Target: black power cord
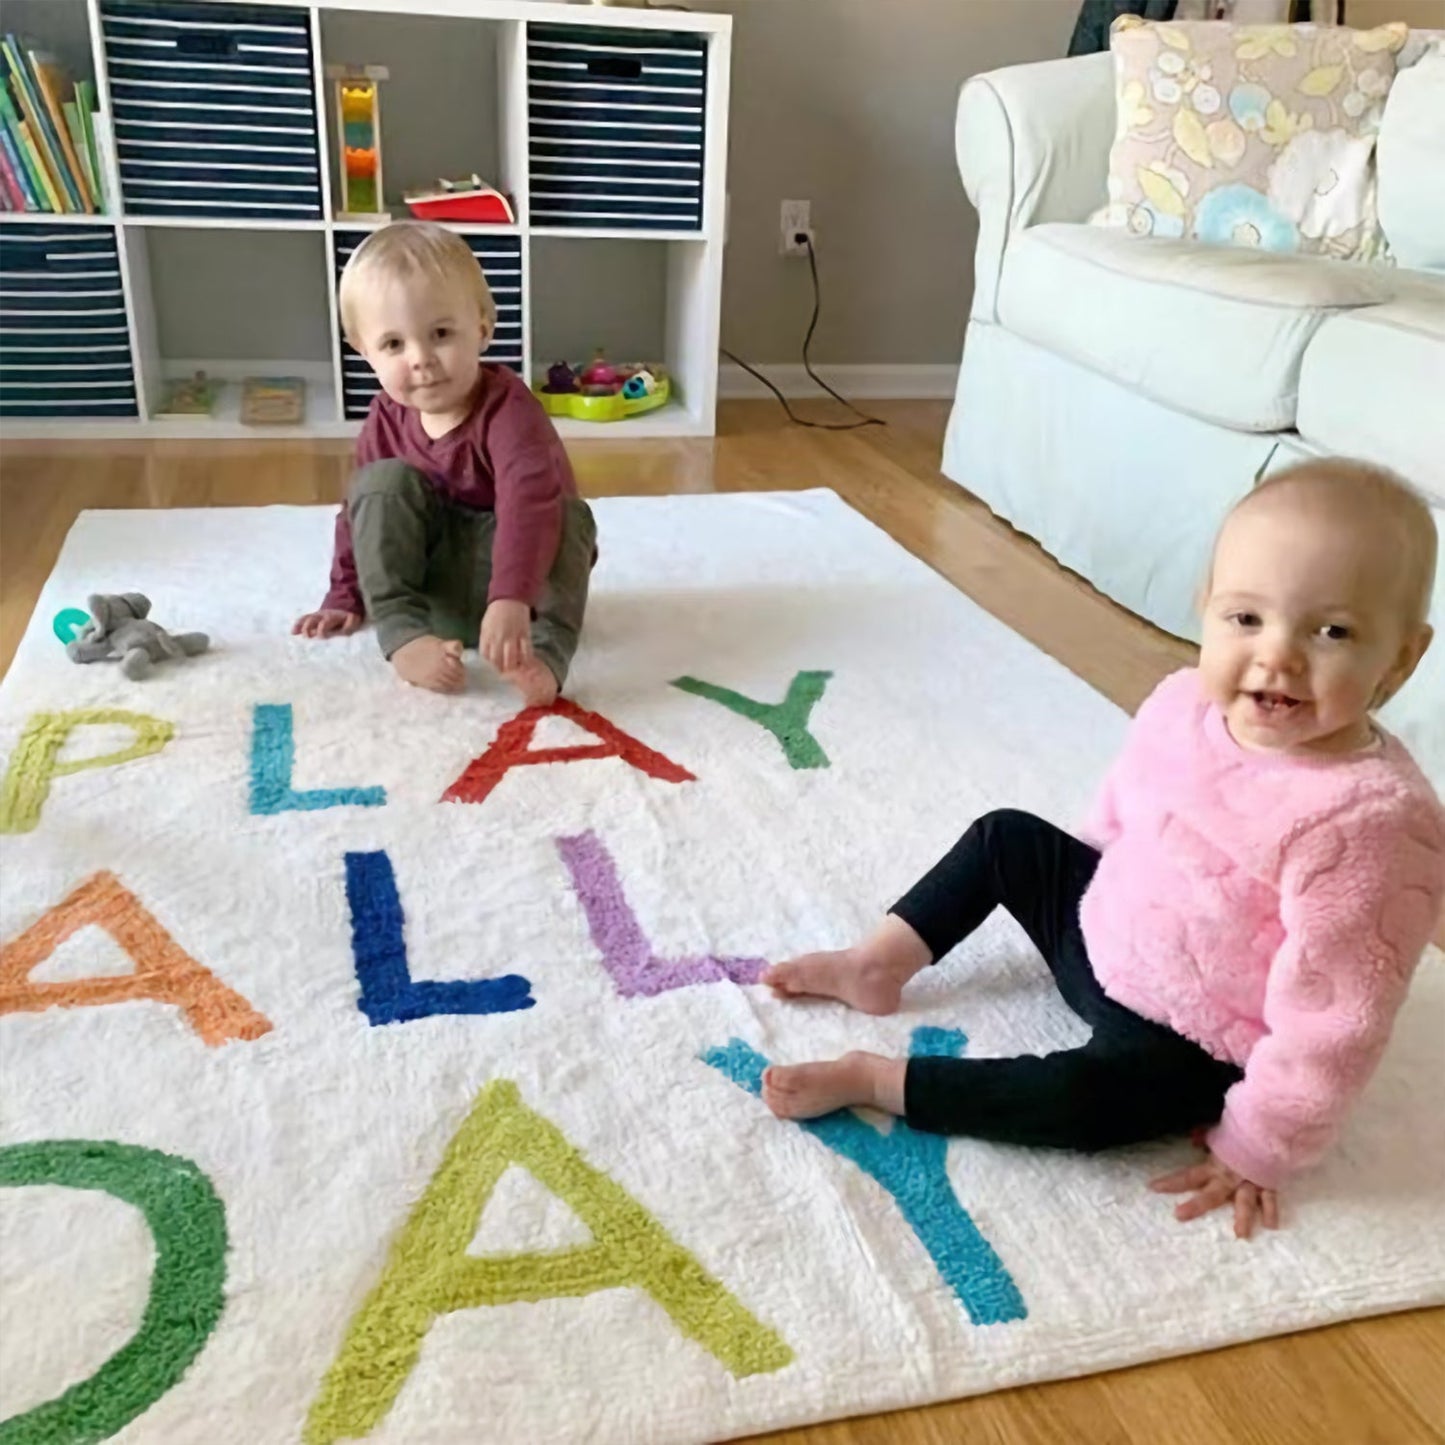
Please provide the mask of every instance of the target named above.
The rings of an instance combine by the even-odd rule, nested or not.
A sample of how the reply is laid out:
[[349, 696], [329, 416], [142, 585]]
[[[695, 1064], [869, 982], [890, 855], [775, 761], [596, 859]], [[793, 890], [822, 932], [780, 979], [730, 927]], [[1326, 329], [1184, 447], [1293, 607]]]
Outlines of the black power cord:
[[797, 415], [780, 389], [763, 373], [725, 348], [719, 347], [721, 354], [763, 383], [778, 399], [791, 422], [799, 426], [828, 430], [851, 430], [874, 425], [888, 425], [885, 420], [863, 412], [819, 377], [811, 364], [809, 350], [821, 314], [821, 291], [816, 256], [811, 237], [805, 232], [800, 232], [799, 237], [807, 249], [814, 294], [813, 310], [802, 348], [802, 359], [805, 372], [814, 383], [861, 419], [849, 422], [825, 422], [806, 419]]

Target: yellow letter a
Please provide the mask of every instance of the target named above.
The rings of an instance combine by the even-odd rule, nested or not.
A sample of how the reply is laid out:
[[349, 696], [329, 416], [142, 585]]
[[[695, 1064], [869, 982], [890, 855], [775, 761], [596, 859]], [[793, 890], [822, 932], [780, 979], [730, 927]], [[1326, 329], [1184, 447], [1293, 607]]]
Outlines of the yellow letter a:
[[[387, 1413], [418, 1359], [424, 1337], [437, 1315], [456, 1310], [558, 1297], [581, 1297], [599, 1290], [631, 1286], [647, 1291], [683, 1333], [711, 1352], [735, 1377], [777, 1370], [792, 1361], [792, 1351], [778, 1335], [757, 1320], [614, 1181], [589, 1165], [554, 1125], [522, 1104], [516, 1085], [501, 1079], [483, 1089], [389, 1253], [381, 1277], [351, 1322], [341, 1348], [311, 1408], [303, 1438], [310, 1445], [366, 1436]], [[486, 1204], [503, 1172], [518, 1163], [569, 1206], [590, 1230], [596, 1242], [560, 1251], [485, 1258], [466, 1253]]]

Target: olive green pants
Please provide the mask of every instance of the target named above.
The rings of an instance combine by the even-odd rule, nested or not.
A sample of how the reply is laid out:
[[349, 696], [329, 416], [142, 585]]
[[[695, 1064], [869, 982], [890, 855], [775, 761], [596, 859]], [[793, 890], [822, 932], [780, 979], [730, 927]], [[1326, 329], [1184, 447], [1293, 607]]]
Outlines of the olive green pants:
[[[358, 581], [384, 657], [418, 636], [430, 635], [476, 647], [488, 599], [496, 523], [494, 512], [465, 508], [441, 496], [418, 470], [399, 460], [382, 460], [361, 468], [351, 482], [348, 503]], [[597, 537], [591, 509], [578, 498], [564, 502], [563, 523], [557, 553], [533, 612], [533, 649], [563, 685], [577, 647], [586, 606]]]

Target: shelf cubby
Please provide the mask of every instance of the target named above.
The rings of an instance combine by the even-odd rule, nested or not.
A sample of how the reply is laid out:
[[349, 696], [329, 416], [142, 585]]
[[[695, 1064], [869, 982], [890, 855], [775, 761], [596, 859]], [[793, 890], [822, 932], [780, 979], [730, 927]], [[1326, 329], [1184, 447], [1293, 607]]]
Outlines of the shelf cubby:
[[632, 32], [606, 27], [538, 23], [527, 28], [527, 88], [531, 221], [556, 229], [591, 228], [700, 232], [703, 225], [703, 185], [706, 145], [707, 44], [704, 37], [688, 32]]
[[[383, 66], [389, 75], [379, 83], [381, 146], [386, 206], [403, 215], [403, 192], [432, 185], [438, 178], [476, 173], [506, 189], [500, 181], [500, 87], [498, 50], [515, 26], [483, 18], [429, 15], [408, 10], [396, 13], [372, 10], [325, 10], [320, 13], [321, 48], [326, 64], [359, 71], [368, 66]], [[332, 195], [341, 196], [338, 151], [334, 144], [327, 148]], [[334, 136], [339, 126], [332, 82], [325, 87], [329, 132]], [[446, 123], [437, 123], [437, 100], [446, 96]]]
[[77, 417], [132, 418], [139, 416], [129, 329], [120, 271], [116, 226], [93, 217], [88, 223], [54, 227], [41, 224], [0, 228], [0, 416], [8, 418], [52, 418], [61, 423]]
[[250, 376], [293, 376], [305, 379], [307, 424], [319, 430], [331, 429], [340, 421], [328, 300], [326, 238], [318, 232], [226, 229], [198, 227], [127, 228], [126, 244], [138, 296], [148, 295], [154, 327], [142, 333], [141, 364], [142, 391], [152, 415], [161, 405], [169, 382], [203, 372], [224, 384], [214, 418], [162, 420], [164, 427], [191, 429], [211, 421], [225, 431], [238, 424], [241, 383]]
[[100, 0], [103, 43], [117, 165], [125, 214], [193, 218], [323, 219], [311, 13], [298, 7], [164, 0]]

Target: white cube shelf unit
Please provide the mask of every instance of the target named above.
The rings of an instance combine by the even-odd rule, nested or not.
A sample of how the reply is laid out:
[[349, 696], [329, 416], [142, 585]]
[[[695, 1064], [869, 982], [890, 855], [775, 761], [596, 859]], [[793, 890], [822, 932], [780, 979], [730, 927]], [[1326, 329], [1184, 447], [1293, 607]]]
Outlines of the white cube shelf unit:
[[[599, 348], [612, 360], [662, 362], [673, 380], [673, 398], [661, 409], [617, 423], [556, 422], [564, 436], [704, 436], [714, 434], [723, 246], [731, 20], [727, 15], [493, 0], [6, 0], [5, 28], [59, 52], [74, 72], [94, 75], [101, 107], [97, 120], [113, 215], [0, 214], [0, 427], [5, 437], [281, 437], [353, 435], [377, 387], [368, 367], [341, 339], [334, 284], [348, 255], [377, 223], [340, 218], [335, 105], [327, 64], [388, 66], [380, 100], [388, 208], [404, 217], [400, 189], [475, 170], [514, 199], [515, 225], [454, 224], [482, 263], [498, 300], [498, 331], [487, 358], [536, 380], [553, 360], [585, 361]], [[218, 379], [299, 374], [308, 380], [307, 421], [300, 427], [251, 428], [239, 422], [239, 385], [228, 386], [213, 417], [157, 418], [169, 382], [202, 369]]]

